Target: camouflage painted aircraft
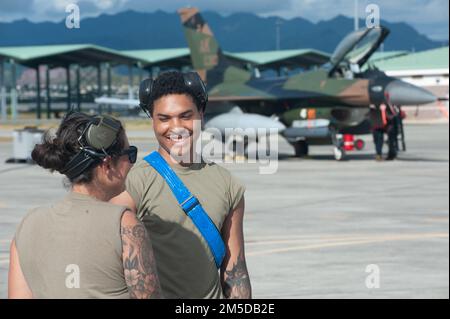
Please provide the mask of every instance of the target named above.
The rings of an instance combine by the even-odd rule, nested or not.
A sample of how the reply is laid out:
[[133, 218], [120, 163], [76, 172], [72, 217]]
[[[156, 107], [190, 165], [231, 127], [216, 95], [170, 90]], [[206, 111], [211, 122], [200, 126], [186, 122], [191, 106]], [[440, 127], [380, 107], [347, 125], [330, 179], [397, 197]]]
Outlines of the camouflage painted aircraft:
[[334, 144], [336, 160], [345, 157], [344, 144], [342, 138], [342, 134], [369, 134], [371, 129], [368, 117], [370, 106], [386, 103], [399, 106], [429, 104], [437, 98], [427, 91], [387, 75], [379, 70], [371, 68], [363, 72], [362, 68], [391, 32], [385, 27], [358, 30], [345, 37], [336, 49], [329, 62], [318, 69], [287, 77], [261, 78], [249, 71], [233, 65], [224, 55], [209, 26], [196, 8], [182, 8], [179, 12], [188, 44], [190, 48], [193, 67], [207, 84], [210, 104], [209, 111], [218, 114], [223, 112], [229, 107], [237, 105], [247, 113], [255, 113], [268, 116], [276, 115], [286, 127], [281, 133], [294, 147], [296, 156], [300, 157], [308, 155], [308, 145]]

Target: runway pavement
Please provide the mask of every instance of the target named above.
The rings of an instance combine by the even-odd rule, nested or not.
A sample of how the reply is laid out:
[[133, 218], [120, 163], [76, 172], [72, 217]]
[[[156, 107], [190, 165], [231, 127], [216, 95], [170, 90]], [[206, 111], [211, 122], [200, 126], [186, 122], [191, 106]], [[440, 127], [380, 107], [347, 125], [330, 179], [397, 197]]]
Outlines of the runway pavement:
[[[307, 159], [295, 159], [291, 147], [280, 139], [280, 157], [277, 173], [270, 175], [260, 175], [257, 164], [231, 164], [225, 165], [247, 186], [245, 228], [247, 258], [255, 298], [449, 298], [449, 124], [430, 125], [407, 125], [406, 130], [408, 149], [397, 161], [378, 163], [373, 160], [373, 148], [370, 137], [366, 137], [367, 149], [363, 152], [351, 154], [348, 161], [335, 162], [330, 147], [311, 147], [311, 157]], [[36, 166], [4, 164], [5, 160], [12, 155], [12, 143], [0, 141], [0, 298], [6, 297], [9, 244], [17, 225], [30, 208], [59, 199], [65, 192], [60, 174], [53, 175]], [[131, 133], [131, 142], [139, 147], [141, 157], [155, 148], [156, 142], [146, 132]]]

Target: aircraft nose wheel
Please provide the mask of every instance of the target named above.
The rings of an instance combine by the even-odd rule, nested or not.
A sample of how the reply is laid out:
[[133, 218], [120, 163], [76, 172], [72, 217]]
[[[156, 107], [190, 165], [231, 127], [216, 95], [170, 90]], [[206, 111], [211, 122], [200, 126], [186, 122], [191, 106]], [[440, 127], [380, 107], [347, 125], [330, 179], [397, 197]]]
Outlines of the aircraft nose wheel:
[[344, 149], [338, 147], [334, 147], [334, 156], [337, 161], [341, 161], [345, 159], [346, 154]]
[[337, 161], [342, 161], [346, 158], [346, 153], [344, 148], [345, 144], [343, 138], [345, 137], [341, 134], [338, 134], [336, 130], [332, 127], [330, 128], [331, 134], [331, 136], [334, 147], [334, 156]]

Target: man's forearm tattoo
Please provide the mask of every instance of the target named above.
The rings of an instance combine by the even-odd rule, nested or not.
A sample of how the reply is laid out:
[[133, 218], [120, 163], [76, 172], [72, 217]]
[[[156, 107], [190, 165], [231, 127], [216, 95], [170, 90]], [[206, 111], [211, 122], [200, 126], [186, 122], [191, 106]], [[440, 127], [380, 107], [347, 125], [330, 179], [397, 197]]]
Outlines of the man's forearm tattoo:
[[161, 290], [156, 268], [153, 252], [145, 227], [141, 224], [138, 224], [133, 226], [122, 226], [121, 230], [123, 249], [127, 248], [128, 254], [123, 256], [124, 274], [131, 298], [136, 299], [146, 299], [161, 298]]
[[249, 299], [252, 297], [251, 292], [251, 286], [245, 259], [243, 252], [241, 252], [238, 257], [236, 261], [233, 265], [231, 269], [225, 269], [222, 273], [222, 277], [224, 294], [227, 299]]

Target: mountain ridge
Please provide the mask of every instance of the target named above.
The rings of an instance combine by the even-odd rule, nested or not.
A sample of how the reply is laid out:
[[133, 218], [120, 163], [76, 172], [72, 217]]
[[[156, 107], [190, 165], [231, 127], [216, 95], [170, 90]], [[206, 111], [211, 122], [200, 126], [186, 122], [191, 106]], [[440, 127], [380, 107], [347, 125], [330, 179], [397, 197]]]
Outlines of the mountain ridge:
[[[0, 23], [0, 46], [19, 46], [32, 45], [90, 43], [120, 50], [130, 50], [187, 47], [178, 14], [159, 10], [151, 13], [128, 10], [115, 14], [103, 14], [96, 17], [88, 17], [81, 20], [80, 29], [66, 29], [65, 20], [58, 22], [33, 22], [23, 19], [7, 23]], [[302, 17], [285, 19], [273, 16], [267, 17], [261, 17], [251, 13], [235, 13], [225, 16], [213, 11], [206, 11], [202, 13], [225, 51], [233, 52], [242, 51], [263, 51], [276, 49], [276, 20], [281, 21], [280, 32], [280, 39], [281, 49], [289, 49], [310, 48], [332, 53], [341, 39], [353, 29], [353, 19], [342, 15], [314, 23]], [[422, 34], [406, 23], [391, 23], [387, 21], [382, 21], [383, 25], [391, 29], [391, 34], [384, 44], [384, 51], [395, 50], [420, 51], [443, 46], [442, 42], [433, 40]], [[365, 21], [361, 20], [361, 26]]]

